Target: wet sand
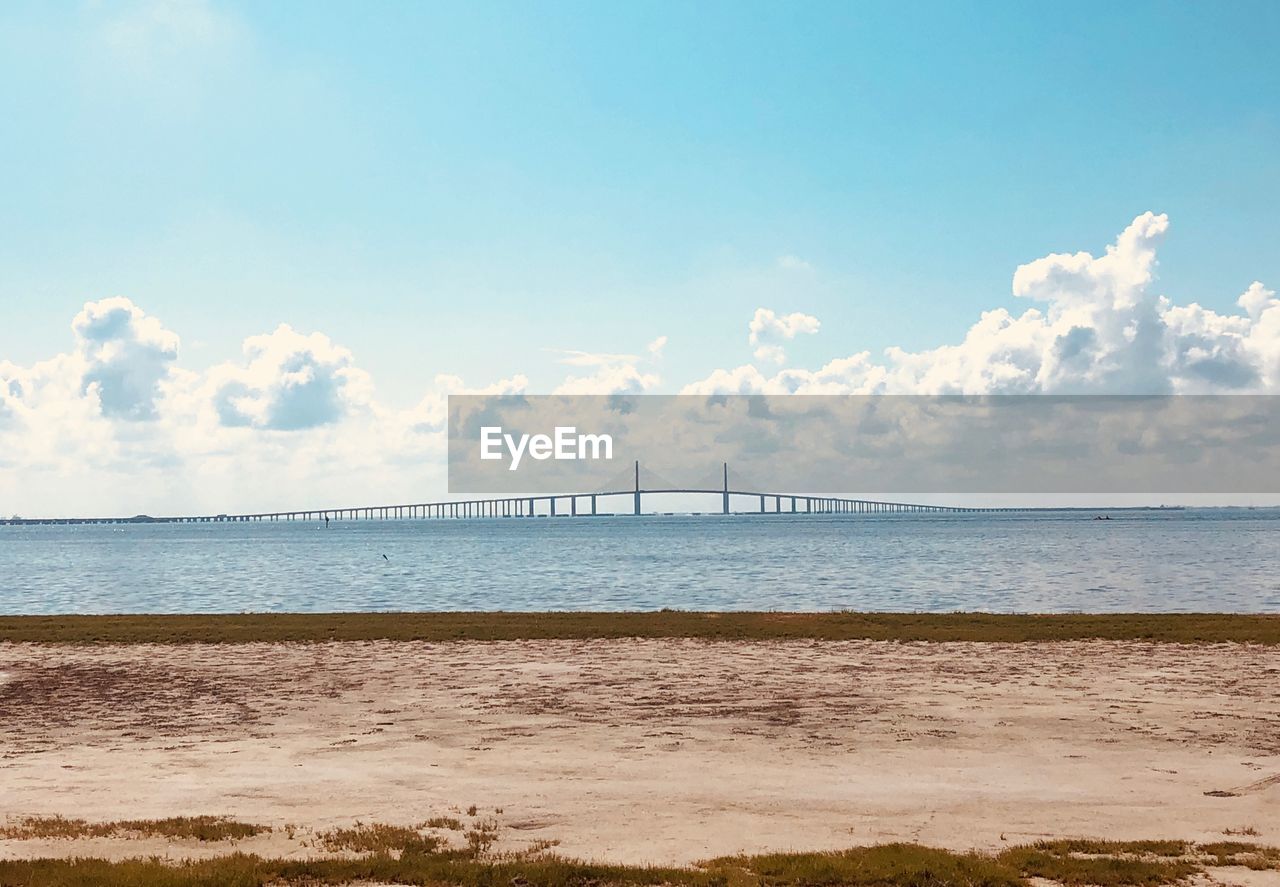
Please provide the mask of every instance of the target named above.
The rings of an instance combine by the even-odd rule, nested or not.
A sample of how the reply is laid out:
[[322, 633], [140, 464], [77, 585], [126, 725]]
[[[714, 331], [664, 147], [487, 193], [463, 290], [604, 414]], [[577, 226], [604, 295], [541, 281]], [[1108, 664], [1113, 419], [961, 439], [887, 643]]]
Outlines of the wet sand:
[[[1245, 840], [1280, 845], [1280, 648], [1229, 644], [1198, 646], [1103, 641], [1003, 644], [805, 641], [598, 640], [424, 643], [383, 641], [306, 644], [49, 646], [0, 644], [0, 819], [59, 814], [97, 821], [208, 814], [312, 830], [363, 820], [410, 824], [477, 806], [481, 816], [498, 820], [505, 847], [555, 839], [564, 855], [624, 862], [684, 863], [730, 853], [911, 841], [956, 849], [993, 848], [1057, 836], [1222, 840], [1227, 830], [1254, 830]], [[203, 849], [166, 841], [0, 840], [0, 856], [165, 853], [191, 856]], [[238, 849], [306, 854], [279, 834], [246, 842]]]

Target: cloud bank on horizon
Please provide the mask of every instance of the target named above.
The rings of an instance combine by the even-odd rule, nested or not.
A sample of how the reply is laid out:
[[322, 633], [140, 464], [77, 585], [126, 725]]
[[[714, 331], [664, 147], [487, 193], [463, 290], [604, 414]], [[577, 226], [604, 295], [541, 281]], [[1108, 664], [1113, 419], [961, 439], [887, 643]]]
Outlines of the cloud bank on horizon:
[[[959, 343], [916, 352], [890, 347], [879, 363], [866, 351], [833, 360], [816, 370], [790, 369], [768, 376], [753, 364], [717, 370], [705, 379], [685, 385], [681, 393], [932, 394], [1164, 394], [1280, 392], [1280, 299], [1256, 280], [1237, 301], [1244, 313], [1224, 315], [1195, 304], [1177, 306], [1154, 290], [1157, 248], [1168, 227], [1168, 217], [1148, 212], [1136, 218], [1098, 258], [1085, 252], [1049, 255], [1018, 267], [1013, 278], [1013, 294], [1044, 304], [1015, 316], [1003, 308], [985, 312]], [[756, 314], [762, 328], [771, 322], [785, 328], [782, 335], [813, 331], [803, 321], [788, 327], [763, 308]]]
[[[261, 509], [392, 500], [444, 489], [446, 395], [453, 393], [525, 393], [529, 387], [524, 375], [473, 386], [453, 374], [437, 374], [419, 404], [405, 410], [378, 403], [372, 379], [350, 351], [320, 332], [304, 334], [287, 325], [245, 339], [241, 356], [196, 373], [180, 366], [180, 337], [127, 298], [116, 296], [87, 303], [72, 321], [72, 349], [26, 367], [0, 359], [0, 510], [30, 513], [115, 513], [130, 505], [154, 513]], [[1149, 211], [1137, 217], [1099, 257], [1086, 252], [1049, 255], [1018, 267], [1013, 277], [1013, 294], [1037, 303], [1016, 316], [1003, 308], [984, 312], [957, 343], [915, 352], [889, 347], [880, 360], [861, 350], [814, 369], [782, 368], [790, 340], [820, 332], [819, 318], [761, 307], [749, 321], [746, 343], [756, 360], [681, 384], [660, 377], [665, 335], [647, 345], [641, 355], [558, 351], [570, 373], [553, 393], [596, 394], [655, 392], [809, 394], [1280, 393], [1280, 298], [1256, 281], [1237, 300], [1241, 313], [1222, 314], [1196, 304], [1176, 305], [1155, 290], [1157, 248], [1170, 222]]]

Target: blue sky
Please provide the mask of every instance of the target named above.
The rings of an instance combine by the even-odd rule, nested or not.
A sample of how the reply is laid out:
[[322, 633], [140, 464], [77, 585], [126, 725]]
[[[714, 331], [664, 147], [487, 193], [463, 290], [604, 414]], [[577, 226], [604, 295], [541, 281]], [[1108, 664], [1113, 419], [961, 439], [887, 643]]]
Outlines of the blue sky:
[[[922, 348], [957, 339], [985, 308], [1016, 306], [1008, 285], [1015, 266], [1054, 251], [1100, 250], [1139, 212], [1167, 212], [1174, 222], [1159, 261], [1164, 293], [1224, 310], [1253, 279], [1280, 280], [1280, 66], [1274, 59], [1280, 4], [763, 3], [209, 3], [6, 3], [0, 13], [4, 194], [0, 207], [0, 356], [24, 364], [68, 347], [68, 320], [86, 300], [123, 294], [183, 336], [181, 363], [196, 369], [238, 353], [240, 340], [286, 322], [303, 331], [321, 330], [351, 349], [389, 402], [411, 403], [437, 371], [481, 380], [521, 372], [545, 387], [564, 376], [548, 347], [634, 353], [659, 334], [669, 336], [663, 378], [688, 379], [750, 358], [745, 325], [759, 305], [820, 316], [822, 332], [796, 340], [792, 361], [814, 363], [863, 349]], [[781, 268], [785, 255], [808, 267]]]
[[224, 511], [440, 495], [444, 488], [443, 419], [446, 394], [463, 390], [614, 392], [984, 393], [1280, 392], [1280, 62], [1280, 3], [814, 3], [693, 2], [329, 3], [218, 0], [8, 1], [0, 15], [0, 510], [55, 513]]

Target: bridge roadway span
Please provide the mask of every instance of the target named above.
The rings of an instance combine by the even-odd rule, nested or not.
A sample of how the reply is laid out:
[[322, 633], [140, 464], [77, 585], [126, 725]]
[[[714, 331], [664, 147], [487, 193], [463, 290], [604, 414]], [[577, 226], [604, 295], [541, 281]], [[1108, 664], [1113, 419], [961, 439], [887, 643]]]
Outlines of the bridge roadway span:
[[[313, 520], [406, 519], [462, 519], [549, 516], [597, 516], [599, 499], [609, 497], [632, 497], [632, 514], [641, 515], [642, 496], [664, 494], [706, 494], [722, 496], [721, 513], [785, 514], [991, 513], [1027, 510], [1015, 508], [977, 508], [775, 493], [722, 489], [673, 488], [669, 489], [634, 489], [574, 494], [514, 496], [406, 504], [255, 513], [188, 516], [148, 516], [93, 518], [22, 518], [0, 519], [0, 525], [78, 525], [101, 524], [242, 522]], [[730, 512], [730, 497], [747, 497], [754, 503], [758, 500], [759, 510]]]

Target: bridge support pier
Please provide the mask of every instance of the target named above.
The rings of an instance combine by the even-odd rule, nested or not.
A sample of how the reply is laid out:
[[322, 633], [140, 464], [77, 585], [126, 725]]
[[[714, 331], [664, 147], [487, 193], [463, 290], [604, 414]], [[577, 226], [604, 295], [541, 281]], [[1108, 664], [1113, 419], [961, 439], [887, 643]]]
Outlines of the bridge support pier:
[[[178, 515], [142, 520], [157, 523], [251, 523], [293, 521], [339, 521], [467, 518], [480, 517], [537, 517], [537, 502], [547, 501], [549, 516], [580, 516], [588, 513], [579, 508], [578, 498], [590, 498], [590, 516], [598, 515], [599, 495], [633, 495], [633, 515], [643, 513], [638, 461], [635, 466], [635, 487], [633, 491], [625, 491], [446, 501], [314, 511], [265, 512], [254, 514]], [[784, 513], [783, 500], [790, 500], [789, 514], [878, 515], [1013, 513], [1035, 509], [950, 506], [931, 503], [889, 502], [839, 497], [736, 491], [733, 495], [759, 497], [759, 514]], [[0, 519], [0, 525], [95, 525], [139, 522], [134, 518], [15, 519]], [[731, 514], [726, 464], [722, 489], [661, 489], [648, 492], [680, 494], [721, 494], [721, 513]], [[568, 499], [569, 512], [557, 509], [559, 499]], [[770, 498], [774, 507], [769, 509]]]

